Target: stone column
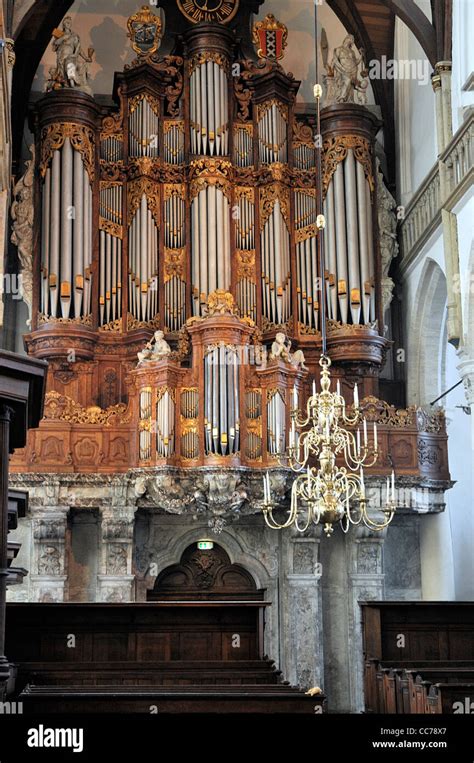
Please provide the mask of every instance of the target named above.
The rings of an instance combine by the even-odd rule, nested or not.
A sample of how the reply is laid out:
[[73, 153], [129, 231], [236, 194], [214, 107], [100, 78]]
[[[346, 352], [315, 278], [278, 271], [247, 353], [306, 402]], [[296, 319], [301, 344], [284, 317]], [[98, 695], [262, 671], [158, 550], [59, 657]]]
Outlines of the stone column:
[[6, 578], [8, 574], [8, 549], [7, 545], [8, 525], [8, 480], [9, 458], [10, 425], [14, 413], [13, 409], [3, 403], [0, 407], [0, 700], [2, 700], [6, 683], [10, 673], [8, 660], [5, 654], [6, 587]]
[[[5, 46], [3, 54], [0, 58], [0, 90], [3, 95], [1, 108], [3, 112], [2, 118], [5, 128], [3, 136], [4, 143], [0, 160], [0, 279], [1, 285], [3, 288], [4, 270], [5, 265], [4, 258], [6, 235], [8, 224], [8, 212], [10, 204], [11, 170], [11, 120], [10, 116], [11, 106], [11, 91], [13, 66], [15, 62], [14, 43], [12, 39], [8, 38], [4, 40]], [[4, 303], [0, 292], [0, 330], [3, 325]]]
[[32, 534], [33, 540], [32, 571], [30, 575], [30, 582], [33, 601], [46, 602], [61, 602], [65, 600], [65, 582], [67, 578], [65, 571], [66, 537], [68, 506], [54, 505], [35, 509], [32, 518]]
[[[285, 599], [286, 605], [283, 610], [282, 646], [285, 656], [284, 677], [292, 684], [299, 685], [303, 690], [322, 685], [323, 652], [321, 628], [322, 609], [321, 604], [321, 593], [319, 582], [321, 575], [321, 566], [319, 560], [319, 538], [322, 528], [319, 526], [303, 537], [296, 534], [290, 538], [287, 548], [286, 569], [292, 570], [286, 574], [287, 589]], [[289, 645], [289, 649], [285, 648], [285, 644]]]
[[361, 712], [364, 708], [363, 675], [363, 651], [360, 601], [373, 600], [381, 600], [384, 596], [384, 580], [382, 554], [384, 538], [386, 531], [374, 532], [362, 525], [351, 529], [346, 538], [348, 549], [347, 557], [348, 563], [348, 611], [349, 663], [352, 667], [350, 677], [350, 704], [351, 712]]
[[125, 505], [102, 509], [100, 572], [98, 576], [97, 601], [131, 601], [135, 600], [134, 581], [134, 576], [132, 572], [133, 535], [136, 506]]
[[461, 304], [459, 290], [455, 288], [455, 283], [459, 284], [459, 258], [456, 214], [443, 207], [453, 188], [453, 179], [442, 157], [453, 137], [452, 124], [451, 91], [451, 76], [452, 64], [448, 61], [442, 61], [435, 64], [435, 72], [432, 78], [432, 84], [435, 95], [436, 125], [441, 201], [441, 209], [445, 265], [447, 288], [447, 329], [448, 341], [457, 347], [461, 337]]

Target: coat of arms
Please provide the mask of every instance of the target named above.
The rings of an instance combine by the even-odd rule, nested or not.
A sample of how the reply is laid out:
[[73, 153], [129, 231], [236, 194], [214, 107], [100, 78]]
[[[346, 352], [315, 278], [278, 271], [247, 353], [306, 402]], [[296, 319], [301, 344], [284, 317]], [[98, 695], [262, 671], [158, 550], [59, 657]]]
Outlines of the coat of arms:
[[264, 20], [255, 23], [253, 27], [253, 42], [256, 48], [258, 57], [274, 60], [278, 60], [283, 57], [285, 48], [287, 43], [288, 31], [287, 27], [276, 19], [272, 14], [267, 14]]
[[154, 53], [158, 48], [160, 43], [162, 30], [162, 23], [159, 17], [152, 14], [148, 6], [142, 6], [141, 10], [130, 17], [127, 22], [128, 32], [128, 37], [130, 38], [133, 50], [141, 56], [148, 56]]

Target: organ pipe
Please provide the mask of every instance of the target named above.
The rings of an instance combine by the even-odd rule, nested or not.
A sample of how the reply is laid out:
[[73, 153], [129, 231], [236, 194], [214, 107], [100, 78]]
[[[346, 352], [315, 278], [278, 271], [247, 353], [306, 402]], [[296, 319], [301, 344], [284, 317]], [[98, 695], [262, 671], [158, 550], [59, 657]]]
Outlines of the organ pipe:
[[208, 60], [195, 64], [190, 76], [190, 114], [191, 148], [192, 153], [199, 155], [224, 156], [228, 153], [228, 86], [225, 66], [208, 57]]
[[229, 202], [223, 190], [217, 185], [209, 184], [198, 193], [191, 202], [191, 237], [193, 310], [195, 315], [199, 315], [205, 305], [208, 295], [217, 289], [229, 290], [231, 277], [229, 210]]
[[41, 233], [41, 250], [42, 274], [40, 303], [43, 314], [53, 319], [79, 319], [90, 315], [90, 275], [92, 256], [92, 192], [89, 178], [81, 152], [72, 146], [70, 139], [66, 137], [61, 147], [53, 151], [51, 163], [46, 169], [42, 190]]
[[207, 348], [204, 358], [205, 395], [204, 402], [204, 431], [206, 454], [229, 455], [237, 452], [240, 446], [239, 437], [240, 428], [239, 415], [239, 398], [238, 375], [239, 362], [236, 349], [223, 343]]

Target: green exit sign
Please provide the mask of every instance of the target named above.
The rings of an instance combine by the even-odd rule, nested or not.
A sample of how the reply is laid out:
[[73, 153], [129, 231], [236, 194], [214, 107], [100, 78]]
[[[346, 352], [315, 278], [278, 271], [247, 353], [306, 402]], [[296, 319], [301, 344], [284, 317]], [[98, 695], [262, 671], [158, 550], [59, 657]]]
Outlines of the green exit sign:
[[197, 542], [197, 546], [199, 550], [209, 550], [213, 548], [214, 544], [212, 541], [204, 540], [202, 540]]

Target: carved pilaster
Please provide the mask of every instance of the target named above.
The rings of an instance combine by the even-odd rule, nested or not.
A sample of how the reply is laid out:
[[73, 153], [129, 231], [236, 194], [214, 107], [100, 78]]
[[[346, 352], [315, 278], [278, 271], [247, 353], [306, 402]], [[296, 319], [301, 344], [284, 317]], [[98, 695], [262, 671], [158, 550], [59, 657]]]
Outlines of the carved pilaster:
[[350, 685], [350, 703], [352, 712], [361, 712], [364, 706], [363, 687], [363, 651], [360, 601], [379, 600], [383, 598], [384, 590], [384, 580], [382, 554], [386, 531], [375, 533], [364, 526], [354, 528], [346, 537], [348, 547], [348, 583], [349, 593], [348, 604], [349, 660], [352, 667]]
[[130, 601], [134, 599], [132, 564], [134, 520], [136, 506], [116, 506], [102, 510], [101, 543], [100, 571], [98, 577], [97, 600], [102, 601]]
[[319, 550], [321, 527], [317, 527], [309, 534], [301, 537], [295, 533], [289, 540], [287, 547], [286, 569], [291, 570], [286, 574], [287, 586], [286, 604], [284, 609], [285, 625], [285, 636], [283, 640], [291, 644], [291, 648], [286, 651], [284, 667], [284, 675], [293, 684], [297, 684], [303, 689], [309, 689], [322, 684], [323, 652], [322, 643], [321, 620], [322, 616], [320, 580], [321, 576], [321, 565], [319, 561]]
[[[66, 578], [65, 569], [66, 535], [68, 506], [52, 505], [42, 507], [40, 511], [35, 511], [32, 521], [33, 555], [33, 567], [30, 577], [33, 601], [54, 602], [64, 601], [64, 591]], [[53, 492], [55, 485], [49, 485], [48, 489]]]

